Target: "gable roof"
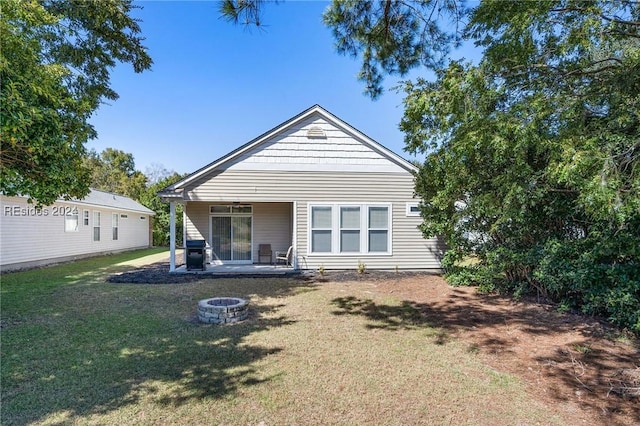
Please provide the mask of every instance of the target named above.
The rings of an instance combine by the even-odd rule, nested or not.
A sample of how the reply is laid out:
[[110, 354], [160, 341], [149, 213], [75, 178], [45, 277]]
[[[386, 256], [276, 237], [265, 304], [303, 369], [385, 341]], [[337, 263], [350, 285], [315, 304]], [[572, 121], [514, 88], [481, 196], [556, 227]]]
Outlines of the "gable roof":
[[413, 172], [417, 170], [415, 166], [406, 160], [331, 113], [319, 105], [316, 104], [295, 116], [264, 133], [220, 158], [190, 174], [181, 180], [167, 187], [158, 193], [163, 197], [168, 198], [181, 196], [180, 189], [184, 187], [203, 176], [208, 174], [235, 160], [241, 156], [265, 143], [275, 136], [286, 131], [314, 114], [319, 115], [330, 123], [350, 134], [360, 142], [366, 146], [379, 153], [388, 160], [409, 172]]
[[[91, 188], [89, 194], [82, 199], [75, 199], [69, 200], [76, 203], [96, 206], [97, 207], [110, 207], [116, 209], [155, 215], [155, 212], [134, 200], [128, 197], [121, 195], [104, 191]], [[59, 200], [63, 202], [66, 200]]]
[[[66, 199], [62, 198], [57, 199], [55, 202], [66, 203], [71, 203], [100, 208], [109, 208], [152, 215], [156, 214], [154, 211], [128, 197], [110, 192], [89, 188], [89, 193], [81, 199], [75, 198]], [[16, 197], [28, 199], [29, 197], [22, 195], [16, 195]], [[0, 197], [5, 195], [0, 193]]]

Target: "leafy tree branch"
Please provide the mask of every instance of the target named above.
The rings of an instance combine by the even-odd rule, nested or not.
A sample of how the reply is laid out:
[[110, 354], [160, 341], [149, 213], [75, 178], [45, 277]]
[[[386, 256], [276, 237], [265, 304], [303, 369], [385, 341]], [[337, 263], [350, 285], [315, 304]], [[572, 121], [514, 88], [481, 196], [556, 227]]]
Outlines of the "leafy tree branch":
[[6, 195], [24, 195], [39, 204], [50, 204], [59, 198], [82, 197], [88, 193], [89, 171], [84, 165], [85, 143], [97, 134], [88, 120], [103, 101], [117, 99], [117, 94], [110, 86], [110, 70], [118, 62], [130, 63], [136, 73], [151, 68], [152, 61], [143, 45], [138, 21], [130, 15], [137, 7], [129, 0], [79, 1], [51, 0], [38, 1], [4, 0], [0, 20], [0, 111], [2, 115], [0, 143], [0, 190]]

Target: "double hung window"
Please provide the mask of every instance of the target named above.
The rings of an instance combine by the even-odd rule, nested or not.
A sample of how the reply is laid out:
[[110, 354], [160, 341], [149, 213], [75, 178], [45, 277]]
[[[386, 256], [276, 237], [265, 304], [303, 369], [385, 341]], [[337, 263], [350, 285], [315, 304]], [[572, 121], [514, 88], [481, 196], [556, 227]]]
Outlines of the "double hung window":
[[389, 217], [388, 207], [379, 207], [369, 207], [368, 212], [368, 252], [387, 252], [389, 243]]
[[311, 252], [318, 253], [330, 253], [332, 250], [332, 206], [315, 206], [311, 208]]
[[118, 229], [119, 217], [118, 213], [112, 213], [112, 239], [114, 240], [118, 240]]
[[391, 254], [390, 236], [391, 232], [391, 206], [387, 204], [309, 204], [310, 221], [309, 248], [310, 254], [342, 254], [346, 255], [353, 254]]
[[100, 241], [100, 217], [101, 215], [99, 211], [93, 211], [93, 241]]
[[340, 253], [351, 252], [357, 253], [361, 252], [360, 247], [361, 232], [360, 225], [361, 221], [360, 214], [360, 207], [356, 206], [340, 206]]

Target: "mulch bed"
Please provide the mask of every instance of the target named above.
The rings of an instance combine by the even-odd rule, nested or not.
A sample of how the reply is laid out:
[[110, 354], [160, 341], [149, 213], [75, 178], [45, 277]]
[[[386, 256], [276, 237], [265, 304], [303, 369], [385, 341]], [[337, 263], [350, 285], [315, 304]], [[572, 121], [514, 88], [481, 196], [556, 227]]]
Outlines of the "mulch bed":
[[[105, 281], [113, 283], [138, 284], [178, 284], [195, 282], [203, 279], [203, 275], [193, 274], [177, 274], [169, 272], [169, 262], [159, 262], [122, 273], [111, 275]], [[210, 278], [208, 275], [206, 278]]]
[[[237, 275], [223, 274], [218, 275], [202, 273], [169, 273], [169, 262], [160, 262], [109, 276], [106, 281], [113, 283], [136, 284], [179, 284], [200, 281], [205, 279], [234, 278], [254, 278], [282, 277], [282, 275], [254, 274], [241, 274]], [[369, 271], [362, 273], [355, 271], [328, 271], [321, 275], [314, 271], [305, 271], [301, 274], [292, 276], [294, 278], [322, 282], [375, 281], [373, 282], [399, 280], [426, 275], [438, 275], [434, 273], [422, 271]], [[178, 257], [177, 264], [181, 261]]]

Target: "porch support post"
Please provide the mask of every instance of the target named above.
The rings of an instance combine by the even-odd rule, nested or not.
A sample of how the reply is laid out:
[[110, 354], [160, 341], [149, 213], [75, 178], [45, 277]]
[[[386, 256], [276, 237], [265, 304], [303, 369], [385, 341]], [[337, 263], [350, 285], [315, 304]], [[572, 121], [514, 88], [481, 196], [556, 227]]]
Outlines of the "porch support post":
[[170, 200], [170, 272], [174, 272], [176, 265], [175, 259], [176, 233], [175, 206], [175, 202]]
[[184, 203], [183, 205], [183, 209], [182, 216], [183, 214], [182, 221], [182, 238], [183, 236], [182, 247], [186, 247], [187, 232], [186, 229], [187, 222], [186, 209], [186, 203]]
[[297, 228], [297, 201], [293, 201], [292, 206], [292, 216], [293, 214], [292, 223], [292, 241], [293, 251], [292, 255], [293, 265], [292, 265], [294, 270], [298, 270], [297, 242], [297, 236], [296, 232]]

